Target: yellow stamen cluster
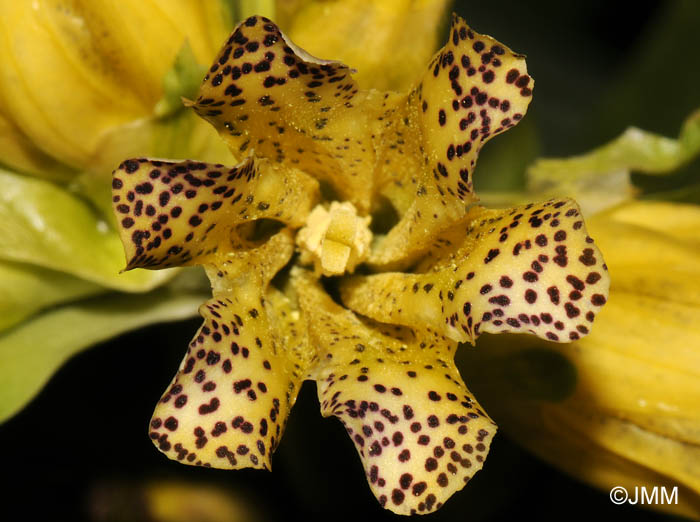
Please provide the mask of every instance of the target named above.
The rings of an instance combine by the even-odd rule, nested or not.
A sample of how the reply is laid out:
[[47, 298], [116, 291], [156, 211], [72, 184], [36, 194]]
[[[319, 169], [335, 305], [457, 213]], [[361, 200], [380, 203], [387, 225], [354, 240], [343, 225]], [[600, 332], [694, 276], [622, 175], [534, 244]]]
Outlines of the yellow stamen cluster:
[[352, 273], [357, 265], [367, 258], [372, 237], [369, 227], [371, 216], [362, 217], [357, 215], [357, 211], [352, 203], [332, 201], [328, 210], [322, 205], [316, 206], [308, 216], [306, 226], [299, 230], [296, 240], [301, 250], [301, 256], [300, 261], [304, 264], [314, 264], [316, 274], [327, 276], [338, 276], [346, 273]]

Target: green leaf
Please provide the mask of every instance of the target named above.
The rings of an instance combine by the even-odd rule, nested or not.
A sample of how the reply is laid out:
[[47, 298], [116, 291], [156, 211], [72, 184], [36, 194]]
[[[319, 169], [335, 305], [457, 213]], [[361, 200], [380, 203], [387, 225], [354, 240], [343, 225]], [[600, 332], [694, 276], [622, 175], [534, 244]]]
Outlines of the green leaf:
[[598, 212], [635, 196], [638, 191], [632, 184], [630, 176], [631, 172], [653, 175], [666, 175], [692, 160], [700, 151], [700, 111], [696, 111], [684, 122], [678, 139], [672, 139], [631, 127], [613, 141], [586, 154], [564, 159], [538, 159], [528, 170], [528, 189], [531, 194], [544, 195], [568, 195], [576, 198], [586, 214]]
[[146, 291], [171, 278], [177, 271], [152, 272], [141, 270], [119, 274], [125, 263], [122, 245], [118, 235], [99, 214], [86, 202], [62, 188], [47, 181], [26, 177], [0, 169], [0, 184], [4, 187], [0, 194], [0, 259], [31, 264], [66, 273], [107, 287], [128, 291]]
[[163, 97], [159, 100], [154, 109], [154, 114], [158, 117], [169, 116], [183, 108], [181, 98], [194, 98], [201, 82], [206, 73], [206, 66], [199, 64], [196, 59], [188, 41], [184, 42], [175, 59], [173, 66], [165, 75], [163, 79]]
[[0, 331], [6, 329], [42, 309], [56, 304], [86, 297], [107, 291], [103, 287], [64, 273], [26, 264], [6, 261], [0, 261], [0, 279], [3, 291], [0, 297]]
[[0, 422], [4, 421], [17, 412], [38, 393], [54, 372], [70, 357], [85, 348], [127, 331], [157, 322], [178, 320], [196, 315], [198, 308], [210, 295], [199, 290], [180, 288], [169, 285], [145, 294], [136, 295], [112, 293], [49, 310], [0, 335]]

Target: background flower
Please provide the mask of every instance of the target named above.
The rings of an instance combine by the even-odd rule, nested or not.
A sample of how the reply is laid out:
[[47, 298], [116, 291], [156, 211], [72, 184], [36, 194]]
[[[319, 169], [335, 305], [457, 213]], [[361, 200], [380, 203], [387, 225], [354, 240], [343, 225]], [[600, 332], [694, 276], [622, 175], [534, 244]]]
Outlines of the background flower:
[[[696, 67], [678, 68], [688, 56], [686, 50], [697, 46], [697, 11], [692, 2], [644, 2], [636, 10], [619, 12], [604, 3], [575, 7], [546, 2], [533, 7], [512, 1], [458, 8], [478, 30], [504, 36], [505, 43], [528, 52], [531, 73], [538, 78], [538, 96], [531, 110], [531, 125], [524, 124], [484, 150], [478, 172], [499, 172], [499, 177], [476, 174], [483, 188], [523, 188], [523, 168], [538, 154], [566, 156], [590, 149], [614, 137], [630, 124], [670, 136], [677, 135], [679, 122], [697, 105], [694, 86], [698, 84]], [[86, 500], [96, 478], [130, 474], [170, 474], [175, 472], [154, 455], [150, 444], [134, 426], [150, 416], [151, 403], [179, 360], [182, 340], [199, 324], [197, 320], [182, 326], [148, 330], [146, 339], [132, 335], [83, 354], [63, 370], [29, 409], [0, 429], [6, 447], [22, 449], [11, 454], [8, 468], [13, 472], [16, 488], [36, 488], [38, 483], [51, 487], [46, 504], [56, 519], [85, 512]], [[256, 491], [274, 490], [278, 504], [261, 499], [272, 513], [300, 512], [312, 519], [314, 513], [333, 513], [334, 505], [352, 497], [352, 506], [344, 502], [347, 514], [377, 514], [364, 485], [342, 469], [357, 466], [349, 444], [346, 451], [334, 453], [335, 465], [329, 470], [318, 449], [336, 447], [326, 439], [346, 437], [337, 426], [319, 421], [313, 404], [307, 414], [300, 408], [275, 463], [276, 473], [264, 476], [248, 473], [235, 480], [241, 489], [254, 495]], [[460, 503], [447, 504], [440, 515], [446, 519], [483, 518], [517, 513], [524, 501], [543, 518], [576, 512], [623, 516], [633, 508], [611, 506], [606, 496], [571, 483], [501, 439], [496, 440], [489, 464]], [[673, 179], [643, 180], [644, 187], [658, 189], [685, 186], [697, 175], [697, 164], [688, 166]], [[231, 482], [235, 478], [201, 470], [196, 477]], [[303, 392], [309, 395], [299, 403], [313, 403], [313, 390]], [[634, 512], [637, 520], [654, 515]], [[510, 186], [495, 187], [510, 176]], [[70, 490], [60, 487], [70, 481]]]

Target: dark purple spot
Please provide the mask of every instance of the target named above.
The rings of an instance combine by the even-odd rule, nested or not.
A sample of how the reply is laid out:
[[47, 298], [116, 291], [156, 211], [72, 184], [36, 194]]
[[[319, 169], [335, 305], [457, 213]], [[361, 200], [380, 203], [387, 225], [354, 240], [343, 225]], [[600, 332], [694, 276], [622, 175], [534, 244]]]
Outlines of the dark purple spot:
[[528, 289], [525, 293], [525, 300], [530, 304], [532, 304], [536, 302], [537, 298], [537, 294], [534, 290], [530, 289]]
[[606, 302], [606, 297], [601, 294], [594, 294], [591, 298], [591, 303], [597, 306], [601, 306], [605, 304]]

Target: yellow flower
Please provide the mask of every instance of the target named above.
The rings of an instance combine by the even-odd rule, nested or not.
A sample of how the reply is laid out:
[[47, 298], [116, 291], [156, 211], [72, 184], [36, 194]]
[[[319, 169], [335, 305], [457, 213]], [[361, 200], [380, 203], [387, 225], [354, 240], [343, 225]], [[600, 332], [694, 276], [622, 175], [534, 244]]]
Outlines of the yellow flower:
[[[129, 269], [203, 264], [215, 295], [199, 309], [205, 321], [190, 344], [178, 372], [157, 406], [149, 429], [152, 440], [167, 456], [187, 464], [233, 469], [248, 467], [268, 469], [303, 379], [316, 380], [323, 416], [338, 416], [356, 445], [372, 491], [383, 506], [399, 514], [426, 513], [437, 509], [481, 468], [496, 427], [461, 380], [453, 360], [458, 342], [473, 341], [482, 333], [518, 332], [567, 343], [585, 336], [606, 299], [609, 281], [603, 258], [587, 233], [576, 203], [566, 198], [493, 211], [477, 206], [471, 176], [481, 145], [523, 119], [534, 87], [522, 57], [453, 16], [447, 44], [436, 54], [411, 89], [403, 93], [361, 89], [343, 63], [317, 59], [300, 49], [267, 18], [254, 16], [242, 22], [226, 40], [190, 106], [214, 126], [242, 162], [233, 167], [190, 160], [178, 162], [140, 158], [125, 160], [113, 174], [113, 200]], [[341, 274], [323, 279], [322, 273]]]

